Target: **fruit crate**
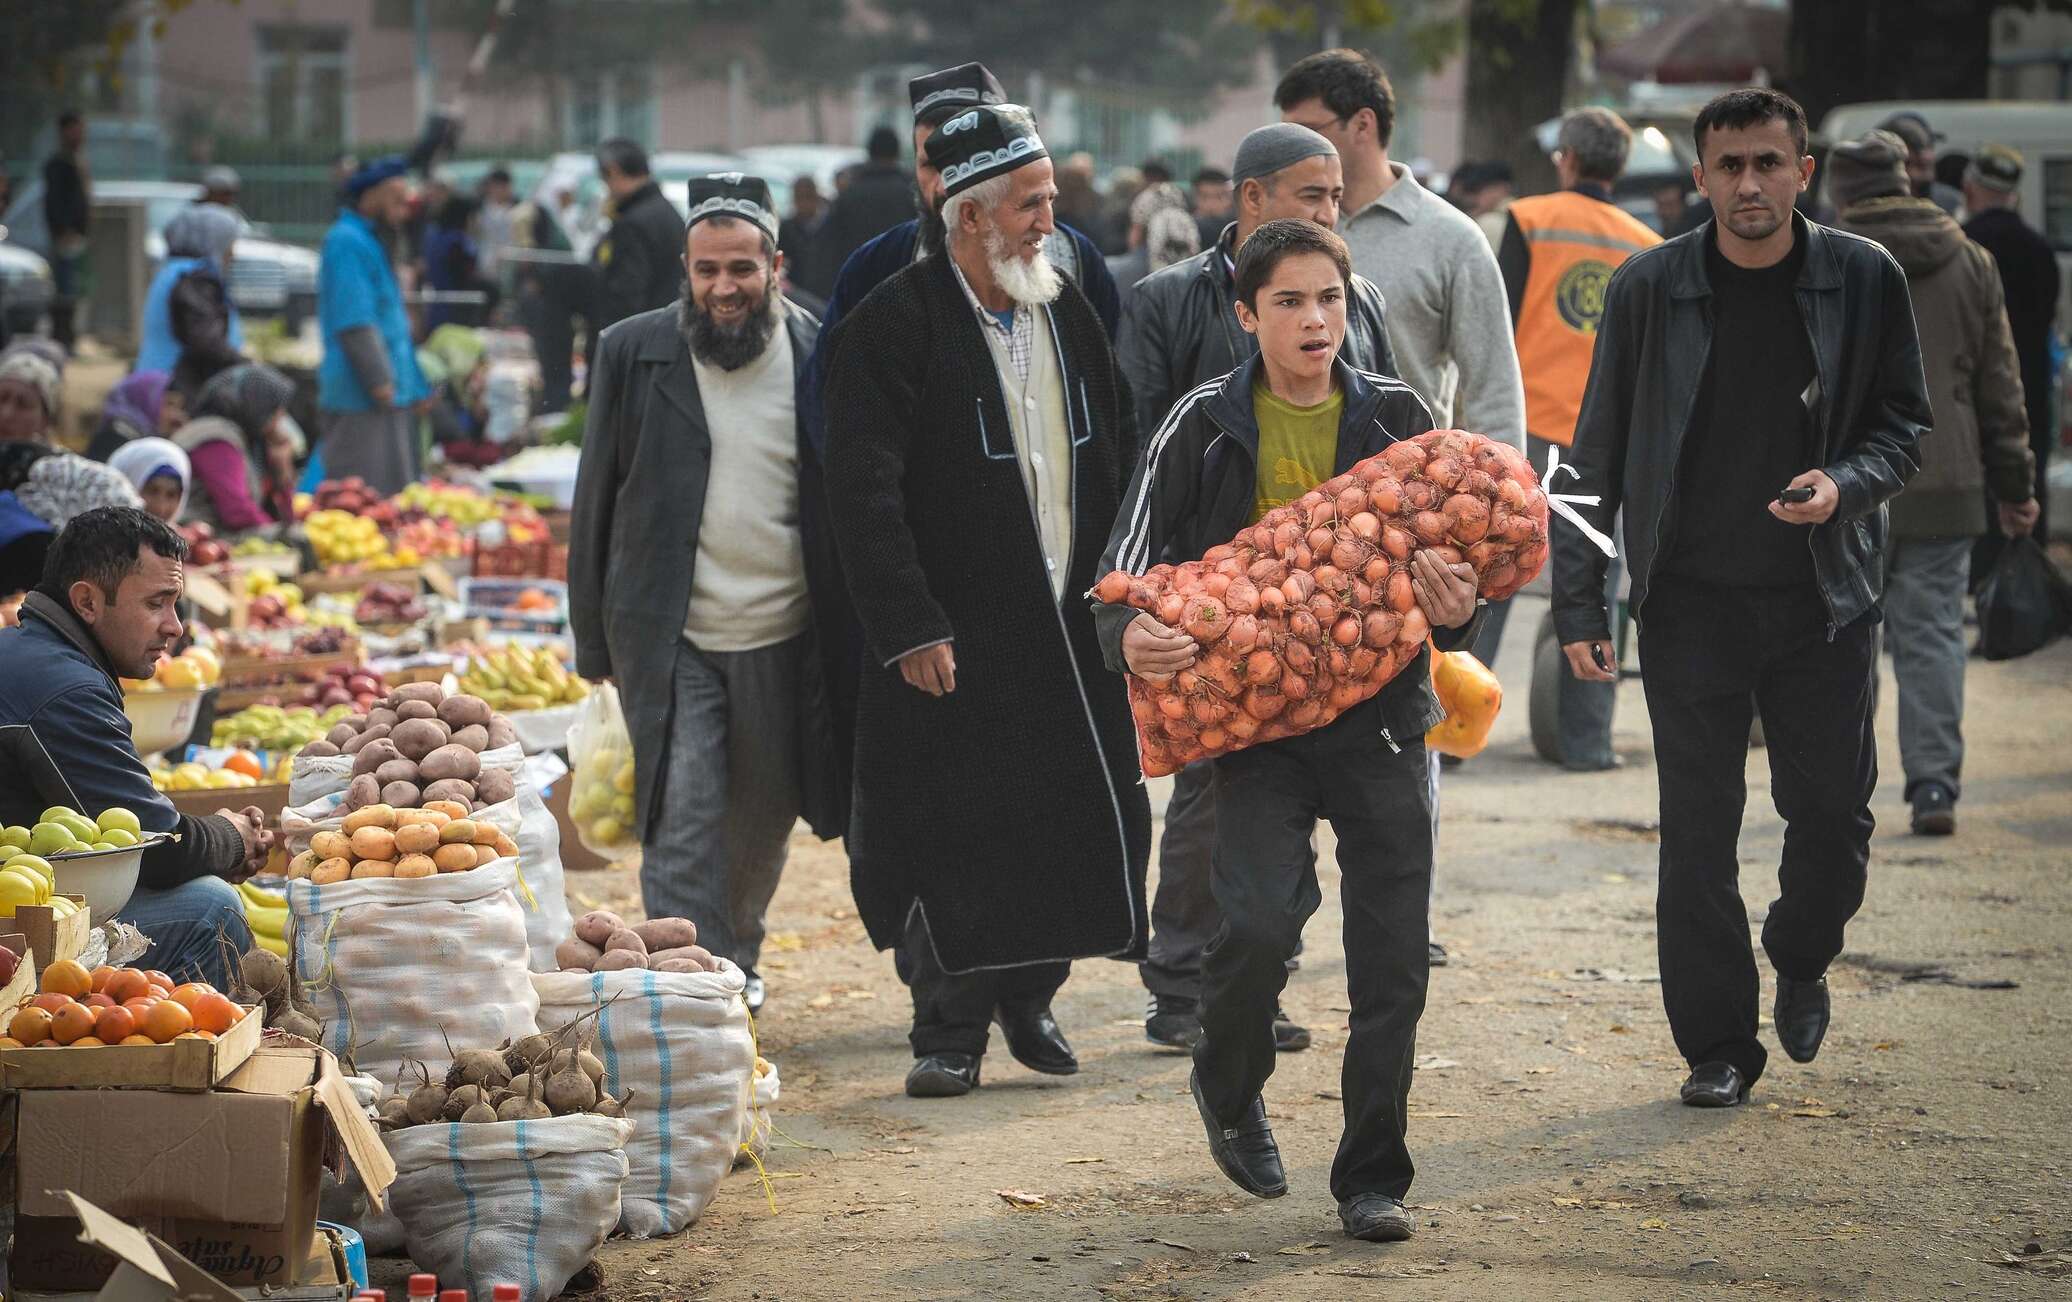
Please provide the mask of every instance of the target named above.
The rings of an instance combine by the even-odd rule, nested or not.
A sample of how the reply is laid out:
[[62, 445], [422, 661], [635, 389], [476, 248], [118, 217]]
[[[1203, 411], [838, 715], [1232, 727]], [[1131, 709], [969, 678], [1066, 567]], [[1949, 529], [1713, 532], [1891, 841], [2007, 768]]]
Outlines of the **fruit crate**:
[[[466, 618], [487, 620], [492, 631], [513, 632], [560, 633], [566, 629], [568, 606], [567, 585], [562, 582], [540, 579], [475, 577], [461, 581], [460, 600]], [[520, 604], [528, 592], [545, 598], [545, 603], [533, 608]]]
[[[0, 1049], [0, 1089], [133, 1089], [199, 1093], [209, 1091], [252, 1057], [264, 1034], [264, 1010], [256, 1006], [216, 1039], [176, 1039], [163, 1044]], [[0, 1005], [8, 1014], [34, 992], [25, 988], [19, 997]]]
[[325, 570], [303, 574], [296, 581], [298, 586], [308, 595], [357, 592], [377, 582], [391, 583], [418, 590], [424, 577], [420, 567], [372, 571], [352, 572]]
[[[43, 968], [54, 962], [77, 958], [84, 950], [93, 929], [85, 896], [73, 894], [66, 897], [79, 907], [70, 915], [61, 918], [47, 905], [18, 905], [12, 919], [0, 919], [0, 944], [22, 956], [34, 955], [36, 971], [30, 975], [31, 994]], [[18, 971], [26, 971], [30, 964], [22, 963]]]
[[347, 638], [337, 652], [290, 656], [234, 656], [225, 659], [216, 704], [218, 715], [226, 715], [272, 699], [291, 705], [307, 685], [322, 678], [333, 668], [359, 668], [364, 662], [362, 647], [356, 639]]

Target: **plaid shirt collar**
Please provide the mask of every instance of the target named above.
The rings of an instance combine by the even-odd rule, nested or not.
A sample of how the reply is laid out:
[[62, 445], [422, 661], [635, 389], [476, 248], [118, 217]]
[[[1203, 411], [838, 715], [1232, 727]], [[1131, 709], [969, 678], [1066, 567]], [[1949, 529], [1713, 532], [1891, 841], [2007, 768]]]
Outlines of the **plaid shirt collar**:
[[946, 254], [958, 283], [978, 318], [982, 332], [989, 329], [1002, 338], [1019, 381], [1026, 383], [1029, 377], [1034, 345], [1034, 315], [1032, 307], [1018, 303], [1012, 313], [1011, 326], [1004, 326], [998, 316], [980, 302], [954, 256]]

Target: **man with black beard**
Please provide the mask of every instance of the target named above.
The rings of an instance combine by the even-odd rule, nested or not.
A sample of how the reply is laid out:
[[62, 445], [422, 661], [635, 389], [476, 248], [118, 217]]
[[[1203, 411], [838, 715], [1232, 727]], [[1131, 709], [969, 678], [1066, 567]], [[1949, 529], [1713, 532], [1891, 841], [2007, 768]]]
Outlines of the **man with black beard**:
[[826, 531], [822, 471], [797, 418], [796, 385], [819, 323], [779, 294], [778, 219], [764, 180], [729, 173], [690, 180], [684, 264], [688, 277], [679, 303], [632, 316], [603, 332], [591, 390], [572, 520], [569, 586], [579, 674], [619, 685], [634, 751], [643, 905], [648, 916], [683, 916], [698, 924], [700, 944], [745, 970], [749, 1007], [760, 1009], [764, 986], [757, 970], [765, 909], [777, 886], [792, 826], [801, 815], [823, 839], [842, 835], [847, 821], [848, 754], [832, 740], [817, 628], [850, 622]]

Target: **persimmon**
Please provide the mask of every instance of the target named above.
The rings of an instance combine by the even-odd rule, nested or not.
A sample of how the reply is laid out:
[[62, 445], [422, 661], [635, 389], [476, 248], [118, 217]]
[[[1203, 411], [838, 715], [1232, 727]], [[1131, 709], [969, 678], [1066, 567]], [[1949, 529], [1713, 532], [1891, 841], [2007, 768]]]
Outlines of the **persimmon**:
[[7, 1035], [24, 1045], [33, 1045], [49, 1037], [52, 1023], [52, 1013], [44, 1008], [32, 1005], [18, 1010], [9, 1022]]
[[104, 993], [96, 992], [86, 996], [79, 1001], [82, 1005], [94, 1008], [116, 1007], [118, 1002]]
[[165, 1000], [155, 1005], [145, 1013], [141, 1026], [144, 1033], [157, 1043], [167, 1043], [181, 1034], [193, 1028], [193, 1019], [187, 1007], [171, 1000]]
[[63, 1044], [68, 1044], [93, 1033], [96, 1023], [95, 1011], [84, 1004], [73, 1003], [53, 1014], [50, 1036]]
[[133, 999], [153, 993], [151, 983], [142, 970], [124, 968], [115, 970], [109, 979], [103, 992], [119, 1004], [127, 1004]]
[[201, 996], [188, 1006], [196, 1028], [202, 1031], [219, 1034], [228, 1030], [236, 1023], [241, 1013], [240, 1007], [227, 997], [219, 993], [210, 993]]
[[140, 1021], [144, 1013], [151, 1007], [158, 1003], [163, 1001], [160, 997], [154, 995], [135, 998], [125, 1001], [122, 1006], [132, 1012]]
[[10, 1035], [6, 1036], [0, 1036], [0, 1050], [26, 1047], [21, 1042]]
[[89, 1047], [105, 1047], [107, 1042], [92, 1034], [88, 1034], [70, 1042], [70, 1047], [80, 1048]]
[[156, 1041], [152, 1040], [149, 1036], [140, 1033], [130, 1035], [121, 1040], [121, 1044], [127, 1046], [156, 1045]]
[[92, 992], [98, 993], [104, 991], [108, 981], [118, 969], [104, 964], [93, 969], [90, 974], [91, 988]]
[[183, 1006], [191, 1013], [199, 1000], [208, 995], [216, 993], [211, 985], [204, 983], [192, 982], [181, 985], [170, 992], [168, 997], [174, 1002]]
[[31, 1001], [32, 1006], [43, 1009], [54, 1014], [61, 1009], [76, 1002], [70, 995], [48, 992], [36, 995]]
[[170, 976], [160, 970], [147, 970], [145, 974], [149, 984], [157, 988], [164, 994], [170, 994], [175, 985], [175, 983]]
[[42, 985], [45, 992], [68, 995], [78, 999], [93, 992], [94, 988], [91, 973], [76, 961], [68, 959], [52, 963], [43, 971]]
[[107, 1044], [117, 1044], [136, 1033], [137, 1015], [128, 1008], [117, 1006], [100, 1010], [96, 1016], [94, 1034]]

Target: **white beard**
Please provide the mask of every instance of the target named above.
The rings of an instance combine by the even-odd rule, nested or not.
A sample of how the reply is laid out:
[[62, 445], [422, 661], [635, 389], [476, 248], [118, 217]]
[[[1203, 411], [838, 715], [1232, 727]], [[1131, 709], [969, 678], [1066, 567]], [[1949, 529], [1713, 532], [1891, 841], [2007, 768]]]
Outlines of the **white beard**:
[[996, 230], [988, 230], [985, 236], [985, 248], [988, 264], [997, 286], [1018, 304], [1026, 306], [1044, 305], [1055, 301], [1062, 289], [1062, 280], [1056, 269], [1039, 249], [1036, 256], [1026, 260], [1016, 256], [1005, 237]]

